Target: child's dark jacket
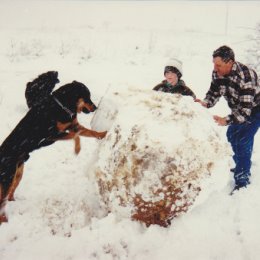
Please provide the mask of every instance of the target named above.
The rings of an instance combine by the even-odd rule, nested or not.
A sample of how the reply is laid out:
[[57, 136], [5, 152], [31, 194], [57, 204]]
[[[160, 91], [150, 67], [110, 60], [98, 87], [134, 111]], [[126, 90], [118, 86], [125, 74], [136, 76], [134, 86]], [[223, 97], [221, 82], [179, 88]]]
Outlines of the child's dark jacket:
[[153, 88], [153, 90], [158, 91], [167, 92], [165, 93], [180, 94], [186, 96], [192, 96], [195, 100], [196, 96], [192, 90], [188, 87], [186, 85], [184, 81], [183, 80], [179, 80], [175, 86], [173, 86], [170, 84], [165, 80], [162, 81], [162, 82]]

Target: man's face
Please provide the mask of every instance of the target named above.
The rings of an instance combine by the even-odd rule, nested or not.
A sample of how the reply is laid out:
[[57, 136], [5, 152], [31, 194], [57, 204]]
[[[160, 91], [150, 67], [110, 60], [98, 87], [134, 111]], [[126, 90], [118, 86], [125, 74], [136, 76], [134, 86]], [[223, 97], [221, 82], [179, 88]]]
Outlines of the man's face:
[[214, 67], [214, 71], [216, 72], [218, 76], [223, 76], [227, 75], [231, 72], [232, 66], [234, 62], [231, 60], [227, 62], [227, 63], [222, 60], [222, 58], [218, 57], [214, 57], [216, 58], [213, 58]]
[[172, 85], [173, 86], [177, 84], [178, 80], [177, 74], [170, 71], [168, 72], [166, 72], [165, 75], [166, 81]]

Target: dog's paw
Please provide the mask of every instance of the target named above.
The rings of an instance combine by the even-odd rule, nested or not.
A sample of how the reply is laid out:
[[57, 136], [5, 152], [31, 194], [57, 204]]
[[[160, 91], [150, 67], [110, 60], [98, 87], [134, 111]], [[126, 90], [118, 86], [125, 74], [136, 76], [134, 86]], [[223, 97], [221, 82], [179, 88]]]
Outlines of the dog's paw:
[[5, 222], [8, 222], [8, 218], [7, 217], [4, 213], [0, 215], [0, 225]]
[[108, 131], [103, 131], [105, 132], [98, 132], [97, 135], [97, 139], [102, 139], [106, 136], [107, 132]]
[[82, 147], [78, 146], [80, 147], [75, 146], [75, 150], [74, 151], [77, 156], [80, 152], [81, 148]]
[[14, 196], [9, 196], [8, 199], [8, 201], [15, 201], [15, 200]]

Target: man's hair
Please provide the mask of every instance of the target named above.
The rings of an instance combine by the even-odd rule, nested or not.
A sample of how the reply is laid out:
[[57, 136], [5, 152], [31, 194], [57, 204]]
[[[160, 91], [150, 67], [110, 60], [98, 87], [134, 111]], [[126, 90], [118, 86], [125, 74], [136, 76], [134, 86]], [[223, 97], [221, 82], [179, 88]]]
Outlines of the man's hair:
[[226, 63], [230, 61], [230, 60], [235, 61], [235, 55], [233, 50], [229, 47], [225, 45], [223, 46], [222, 46], [217, 49], [213, 52], [213, 58], [218, 57], [219, 57]]

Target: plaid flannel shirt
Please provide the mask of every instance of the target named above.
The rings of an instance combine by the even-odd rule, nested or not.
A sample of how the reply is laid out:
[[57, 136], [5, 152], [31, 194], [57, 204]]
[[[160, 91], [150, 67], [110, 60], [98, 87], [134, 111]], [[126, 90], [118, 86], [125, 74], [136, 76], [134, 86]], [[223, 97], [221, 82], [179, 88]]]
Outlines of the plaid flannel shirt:
[[231, 114], [225, 117], [228, 125], [236, 123], [243, 123], [247, 121], [251, 114], [253, 110], [259, 110], [260, 104], [260, 89], [257, 75], [255, 71], [242, 64], [238, 62], [234, 62], [230, 74], [226, 76], [218, 76], [214, 70], [212, 76], [212, 80], [211, 85], [209, 90], [206, 94], [205, 100], [203, 101], [207, 103], [207, 107], [213, 107], [217, 102], [222, 95], [228, 101], [228, 105], [231, 109]]

